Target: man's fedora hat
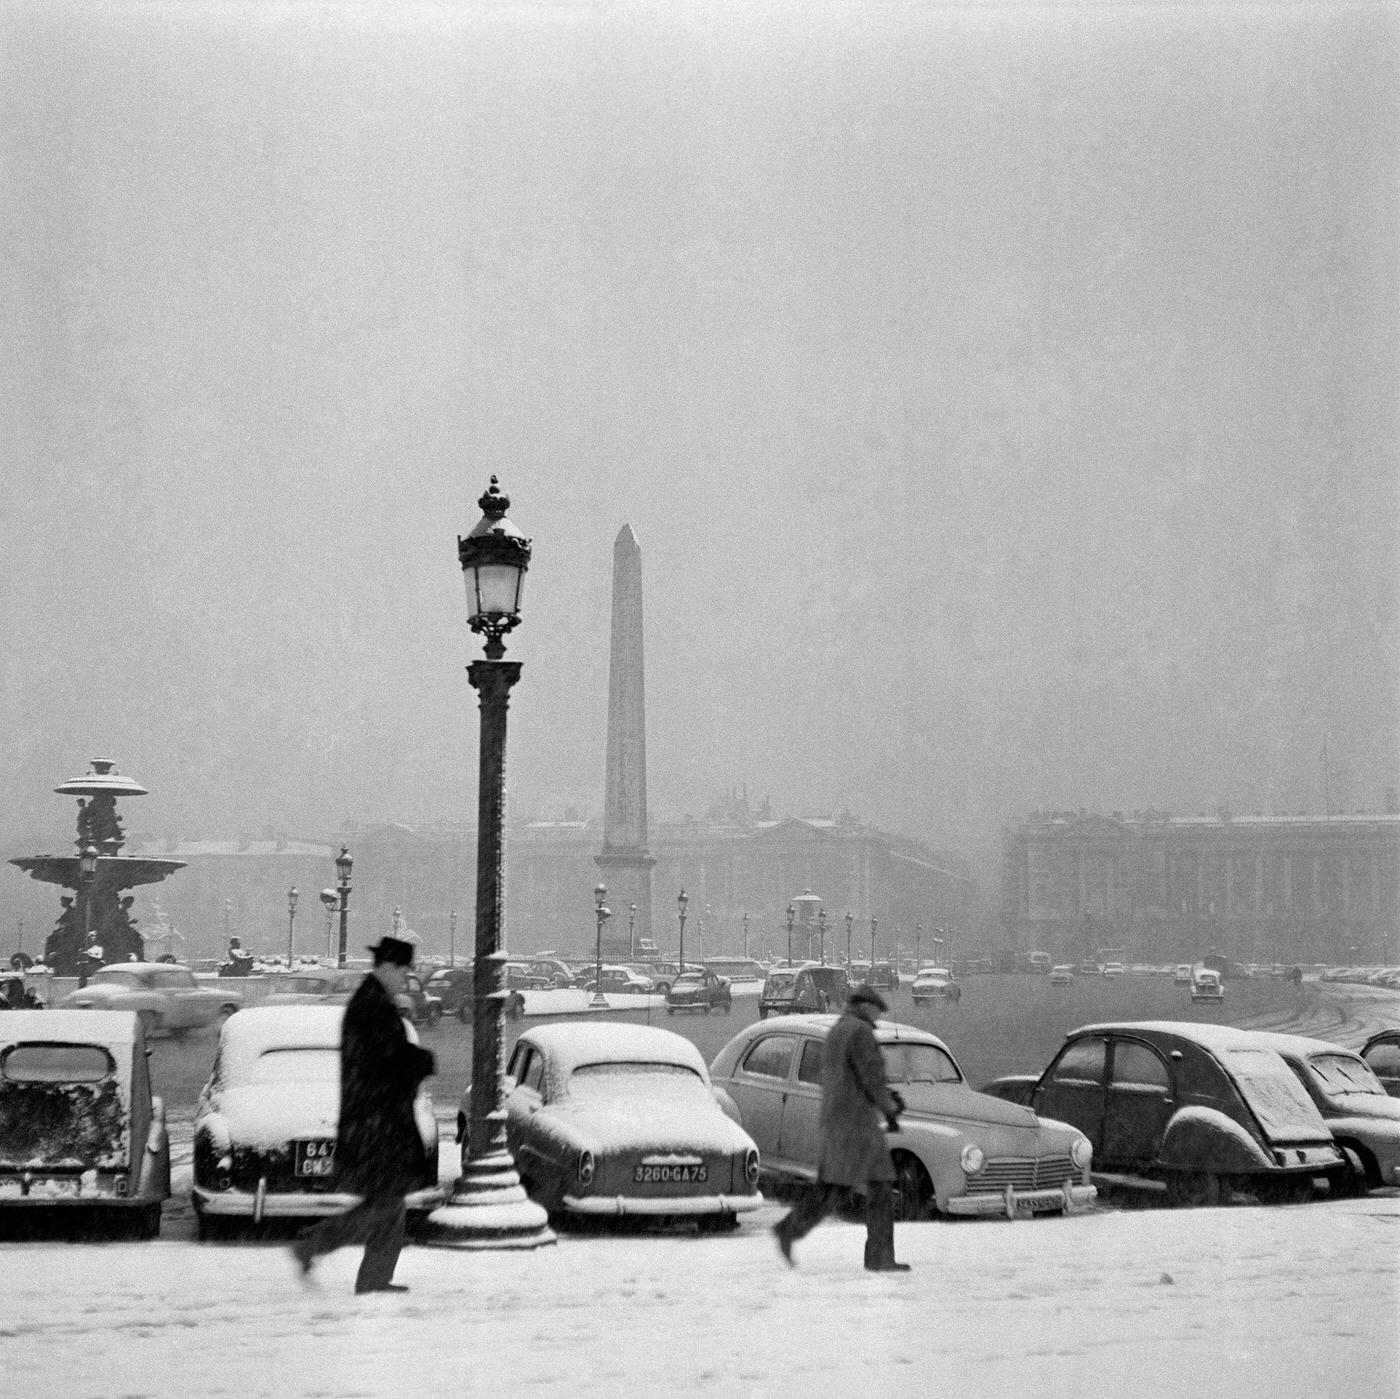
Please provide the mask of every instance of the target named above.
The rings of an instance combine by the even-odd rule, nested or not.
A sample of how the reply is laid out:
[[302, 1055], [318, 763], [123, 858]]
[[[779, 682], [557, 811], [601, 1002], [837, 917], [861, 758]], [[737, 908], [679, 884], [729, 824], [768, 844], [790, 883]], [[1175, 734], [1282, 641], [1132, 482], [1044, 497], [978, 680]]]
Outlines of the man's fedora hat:
[[412, 941], [386, 933], [377, 944], [370, 945], [367, 950], [373, 953], [377, 962], [386, 962], [404, 966], [412, 965], [417, 949], [416, 935], [410, 934]]

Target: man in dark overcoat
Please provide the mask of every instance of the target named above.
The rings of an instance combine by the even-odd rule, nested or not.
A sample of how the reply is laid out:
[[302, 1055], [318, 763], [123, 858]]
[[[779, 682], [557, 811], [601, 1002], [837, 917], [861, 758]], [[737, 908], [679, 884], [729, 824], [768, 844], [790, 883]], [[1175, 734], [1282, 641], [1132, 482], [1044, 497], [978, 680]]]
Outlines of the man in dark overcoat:
[[419, 1084], [434, 1071], [434, 1055], [409, 1040], [393, 998], [404, 993], [415, 949], [412, 943], [387, 935], [373, 948], [374, 968], [356, 990], [345, 1011], [341, 1043], [341, 1095], [335, 1167], [338, 1188], [362, 1196], [349, 1210], [327, 1218], [300, 1234], [291, 1248], [304, 1276], [318, 1257], [361, 1240], [366, 1246], [356, 1282], [356, 1293], [408, 1290], [391, 1280], [403, 1242], [406, 1216], [405, 1197], [432, 1175], [412, 1109]]
[[792, 1244], [812, 1230], [839, 1202], [847, 1189], [865, 1196], [867, 1233], [863, 1266], [872, 1271], [907, 1271], [909, 1265], [896, 1262], [894, 1255], [894, 1172], [883, 1128], [898, 1132], [898, 1117], [905, 1107], [902, 1097], [887, 1086], [883, 1057], [873, 1030], [879, 1014], [889, 1009], [882, 996], [867, 983], [859, 983], [850, 991], [847, 1006], [823, 1044], [818, 1182], [774, 1228], [782, 1254], [792, 1264]]

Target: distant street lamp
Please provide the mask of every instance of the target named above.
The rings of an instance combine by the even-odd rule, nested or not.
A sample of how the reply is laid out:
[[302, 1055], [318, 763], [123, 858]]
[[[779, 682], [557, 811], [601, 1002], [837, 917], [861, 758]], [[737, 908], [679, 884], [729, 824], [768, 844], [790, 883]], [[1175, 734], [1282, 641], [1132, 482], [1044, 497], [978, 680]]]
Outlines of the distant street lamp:
[[79, 879], [79, 927], [82, 937], [78, 961], [79, 989], [86, 987], [88, 968], [91, 960], [88, 956], [88, 949], [93, 940], [93, 932], [90, 925], [93, 889], [98, 862], [98, 850], [90, 843], [82, 848], [78, 856]]
[[291, 971], [293, 964], [294, 931], [296, 911], [298, 900], [298, 892], [295, 886], [289, 888], [288, 897], [289, 927], [287, 961], [288, 970]]
[[852, 928], [854, 916], [849, 910], [845, 916], [847, 934], [846, 957], [846, 964], [848, 975], [850, 969], [852, 953], [851, 944]]
[[629, 904], [629, 960], [636, 960], [635, 922], [637, 906], [635, 902]]
[[749, 916], [746, 911], [742, 916], [743, 944], [743, 957], [748, 958]]
[[458, 558], [463, 572], [470, 630], [485, 637], [484, 657], [468, 665], [468, 681], [478, 693], [480, 706], [472, 1066], [468, 1124], [462, 1149], [461, 1173], [446, 1204], [431, 1214], [419, 1238], [429, 1243], [473, 1249], [534, 1247], [555, 1241], [545, 1211], [524, 1193], [506, 1137], [503, 1087], [505, 986], [503, 938], [505, 759], [509, 696], [522, 671], [520, 661], [506, 661], [503, 637], [519, 624], [523, 580], [531, 559], [531, 541], [505, 516], [510, 504], [494, 476], [478, 503], [484, 514], [466, 537], [458, 537]]
[[226, 899], [224, 905], [223, 913], [224, 933], [225, 946], [227, 947], [231, 934], [231, 900]]
[[818, 917], [820, 944], [820, 963], [825, 966], [825, 932], [827, 915], [824, 907], [819, 910]]
[[334, 888], [322, 888], [319, 897], [325, 912], [326, 921], [324, 943], [324, 956], [328, 961], [334, 958], [335, 952], [333, 927], [335, 914], [339, 905], [339, 896]]
[[607, 887], [600, 882], [595, 888], [596, 933], [595, 938], [595, 979], [594, 992], [589, 1006], [607, 1008], [608, 1003], [602, 991], [601, 976], [601, 938], [604, 925], [611, 916], [611, 912], [605, 905]]
[[684, 955], [684, 935], [688, 897], [683, 887], [679, 892], [678, 899], [679, 941], [678, 975], [684, 975], [685, 970]]
[[916, 977], [921, 966], [921, 943], [922, 925], [916, 922], [916, 939], [915, 974]]
[[457, 921], [456, 909], [452, 909], [449, 914], [449, 967], [455, 967], [455, 932]]
[[792, 964], [792, 932], [796, 911], [794, 906], [791, 902], [787, 905], [786, 912], [787, 942], [787, 964]]
[[352, 886], [350, 880], [353, 867], [353, 861], [346, 845], [342, 844], [340, 852], [335, 861], [337, 880], [339, 926], [338, 938], [337, 966], [344, 967], [346, 961], [348, 926], [348, 903]]
[[875, 945], [876, 931], [878, 924], [878, 917], [872, 916], [870, 920], [871, 950], [870, 957], [871, 972], [873, 976], [875, 961]]

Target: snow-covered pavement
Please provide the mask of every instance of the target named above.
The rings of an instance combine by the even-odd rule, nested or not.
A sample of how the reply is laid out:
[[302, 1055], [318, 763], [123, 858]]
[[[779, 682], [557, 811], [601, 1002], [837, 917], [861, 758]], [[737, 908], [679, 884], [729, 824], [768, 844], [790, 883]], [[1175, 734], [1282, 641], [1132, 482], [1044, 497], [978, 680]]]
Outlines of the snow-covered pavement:
[[333, 1255], [304, 1287], [281, 1244], [198, 1245], [176, 1236], [144, 1244], [0, 1244], [4, 1294], [0, 1394], [17, 1396], [283, 1396], [566, 1395], [573, 1399], [616, 1399], [620, 1396], [805, 1396], [843, 1393], [978, 1396], [1247, 1396], [1372, 1399], [1400, 1394], [1397, 1329], [1400, 1199], [1394, 1194], [1288, 1208], [1105, 1211], [1068, 1219], [899, 1225], [898, 1253], [915, 1266], [909, 1275], [869, 1275], [860, 1268], [861, 1227], [833, 1220], [799, 1245], [795, 1270], [784, 1267], [767, 1228], [780, 1212], [771, 1204], [731, 1237], [567, 1237], [536, 1253], [459, 1253], [408, 1247], [398, 1269], [409, 1294], [355, 1297], [351, 1290], [358, 1250]]

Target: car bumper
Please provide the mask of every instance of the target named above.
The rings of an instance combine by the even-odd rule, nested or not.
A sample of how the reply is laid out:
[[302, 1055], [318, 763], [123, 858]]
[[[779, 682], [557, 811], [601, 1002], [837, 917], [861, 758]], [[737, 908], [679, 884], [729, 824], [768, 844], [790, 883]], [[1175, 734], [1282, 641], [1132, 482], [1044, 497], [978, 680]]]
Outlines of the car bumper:
[[[191, 1193], [193, 1206], [197, 1213], [221, 1217], [244, 1218], [257, 1222], [267, 1219], [323, 1217], [344, 1212], [361, 1201], [361, 1195], [341, 1192], [327, 1193], [224, 1190], [216, 1191], [194, 1185]], [[410, 1193], [405, 1199], [410, 1211], [434, 1209], [444, 1202], [447, 1193], [441, 1186], [426, 1188]]]
[[1017, 1191], [1009, 1185], [1004, 1192], [993, 1194], [969, 1194], [950, 1198], [946, 1206], [948, 1213], [958, 1216], [999, 1216], [1012, 1219], [1038, 1213], [1059, 1211], [1067, 1214], [1086, 1209], [1097, 1201], [1097, 1188], [1092, 1185], [1072, 1184], [1067, 1181], [1064, 1186]]
[[597, 1217], [624, 1216], [658, 1216], [733, 1214], [750, 1212], [764, 1204], [764, 1197], [758, 1192], [750, 1195], [717, 1195], [666, 1197], [591, 1196], [580, 1197], [564, 1196], [561, 1206], [566, 1213]]

